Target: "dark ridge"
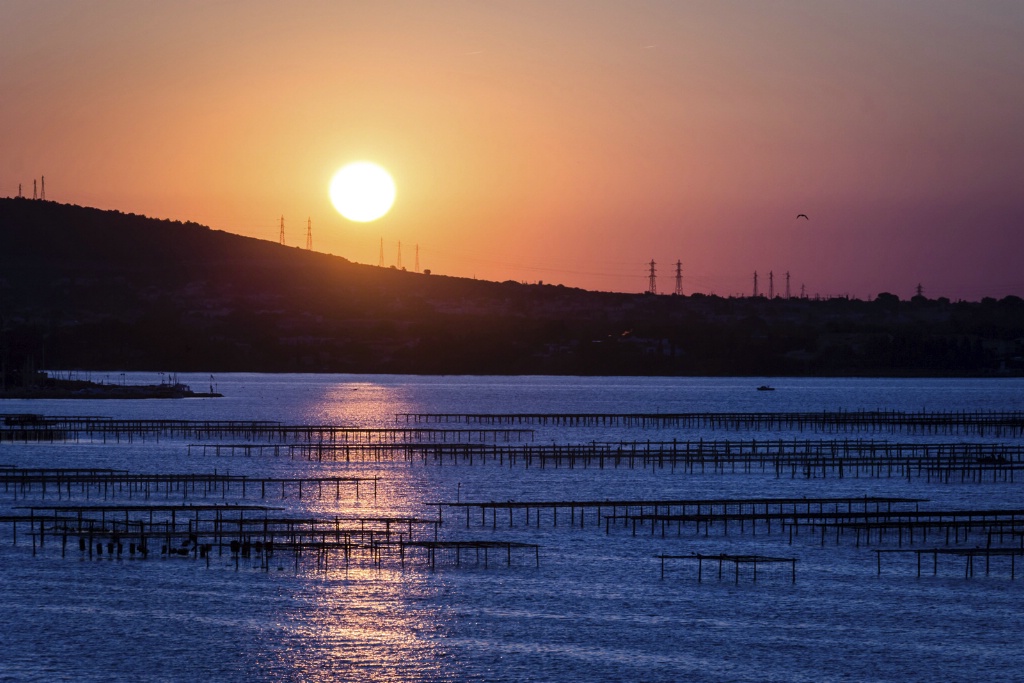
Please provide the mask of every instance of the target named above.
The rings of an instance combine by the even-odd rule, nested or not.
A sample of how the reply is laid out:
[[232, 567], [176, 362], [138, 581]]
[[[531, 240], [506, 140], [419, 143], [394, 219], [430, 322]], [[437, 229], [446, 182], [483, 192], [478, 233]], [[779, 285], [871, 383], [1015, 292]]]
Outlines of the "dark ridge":
[[0, 388], [26, 385], [37, 369], [306, 372], [468, 374], [968, 376], [1020, 375], [1024, 366], [1024, 301], [1017, 297], [966, 303], [880, 295], [874, 302], [843, 298], [816, 300], [603, 293], [550, 285], [488, 282], [355, 264], [346, 259], [209, 229], [201, 225], [34, 200], [0, 198]]

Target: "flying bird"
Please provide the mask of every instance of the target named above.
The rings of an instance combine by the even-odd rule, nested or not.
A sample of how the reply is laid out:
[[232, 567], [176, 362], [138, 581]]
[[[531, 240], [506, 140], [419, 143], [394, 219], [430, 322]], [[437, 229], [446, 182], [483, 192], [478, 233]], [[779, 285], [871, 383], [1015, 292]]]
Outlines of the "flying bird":
[[808, 216], [805, 214], [801, 213], [796, 216], [797, 219], [802, 218], [806, 219], [804, 220], [809, 220]]

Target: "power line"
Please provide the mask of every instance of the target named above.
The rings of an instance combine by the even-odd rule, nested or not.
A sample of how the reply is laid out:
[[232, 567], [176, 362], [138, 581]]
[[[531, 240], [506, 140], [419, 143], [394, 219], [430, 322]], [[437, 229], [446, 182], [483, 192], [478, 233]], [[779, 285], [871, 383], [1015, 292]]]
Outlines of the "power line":
[[[622, 280], [625, 289], [615, 288], [608, 291], [629, 291], [628, 281], [636, 281], [636, 264], [630, 266], [626, 261], [609, 261], [600, 263], [614, 268], [621, 265], [622, 271], [618, 272], [602, 269], [574, 268], [540, 265], [490, 257], [468, 251], [456, 249], [440, 248], [428, 244], [423, 246], [425, 254], [433, 256], [432, 261], [453, 259], [464, 266], [470, 264], [475, 268], [485, 266], [518, 271], [523, 274], [528, 273], [567, 276], [579, 276]], [[744, 278], [735, 275], [725, 276], [696, 273], [688, 270], [686, 281], [689, 289], [725, 296], [744, 296], [742, 283]], [[649, 261], [645, 267], [646, 274], [649, 278]], [[380, 257], [378, 265], [384, 266], [384, 260]], [[421, 246], [417, 244], [417, 258]], [[748, 288], [746, 296], [750, 296]]]
[[635, 262], [632, 264], [622, 263], [623, 272], [612, 273], [603, 271], [575, 270], [559, 267], [541, 266], [481, 257], [477, 255], [463, 252], [444, 249], [430, 249], [428, 244], [427, 248], [430, 253], [444, 257], [453, 258], [466, 263], [471, 263], [475, 265], [488, 265], [533, 272], [554, 273], [562, 275], [576, 275], [619, 278], [625, 280], [635, 280]]

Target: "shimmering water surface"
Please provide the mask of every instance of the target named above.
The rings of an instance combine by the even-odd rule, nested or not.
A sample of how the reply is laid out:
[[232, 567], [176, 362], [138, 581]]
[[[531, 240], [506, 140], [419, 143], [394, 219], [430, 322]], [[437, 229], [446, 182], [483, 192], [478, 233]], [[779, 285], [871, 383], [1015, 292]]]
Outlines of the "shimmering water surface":
[[[0, 523], [0, 680], [571, 681], [1020, 681], [1020, 639], [1024, 629], [1024, 576], [1011, 581], [1008, 565], [966, 579], [960, 559], [918, 579], [913, 558], [888, 561], [880, 577], [872, 548], [764, 533], [633, 535], [624, 528], [605, 535], [603, 526], [554, 525], [546, 512], [540, 525], [484, 525], [445, 518], [442, 539], [508, 540], [541, 545], [539, 569], [530, 555], [497, 562], [436, 567], [333, 561], [327, 568], [275, 559], [269, 571], [217, 555], [211, 561], [88, 557], [52, 542], [34, 553], [29, 538], [13, 543], [10, 526]], [[1024, 410], [1024, 381], [1014, 380], [540, 378], [287, 375], [223, 375], [214, 380], [225, 398], [170, 401], [0, 401], [0, 412], [145, 418], [260, 420], [369, 427], [394, 426], [396, 412], [513, 413], [744, 412], [866, 410]], [[772, 474], [696, 474], [653, 468], [526, 468], [521, 464], [336, 463], [260, 456], [189, 454], [187, 438], [126, 443], [0, 444], [0, 464], [27, 467], [112, 467], [139, 473], [223, 472], [259, 476], [365, 475], [381, 477], [376, 500], [370, 494], [277, 499], [288, 515], [437, 516], [436, 501], [687, 499], [739, 497], [901, 496], [925, 498], [936, 508], [1024, 508], [1024, 482], [940, 483], [884, 477], [779, 477]], [[695, 565], [674, 564], [663, 580], [656, 554], [751, 553], [799, 558], [795, 585], [788, 566], [759, 567], [758, 579], [697, 581]], [[583, 443], [595, 440], [784, 438], [785, 432], [746, 434], [677, 429], [535, 427], [533, 443]], [[985, 436], [854, 435], [891, 440], [1008, 440]], [[26, 503], [0, 490], [0, 516]], [[179, 378], [200, 390], [211, 382], [206, 375]], [[125, 381], [152, 383], [158, 375], [128, 375]], [[801, 438], [834, 438], [835, 434], [802, 434]], [[777, 391], [755, 392], [765, 382]]]

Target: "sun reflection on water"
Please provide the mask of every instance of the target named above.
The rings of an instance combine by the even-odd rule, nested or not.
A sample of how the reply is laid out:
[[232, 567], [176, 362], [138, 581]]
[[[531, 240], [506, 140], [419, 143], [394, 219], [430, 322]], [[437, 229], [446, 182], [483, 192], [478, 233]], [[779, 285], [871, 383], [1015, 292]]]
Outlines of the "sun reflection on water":
[[311, 422], [315, 424], [327, 424], [378, 428], [395, 426], [395, 414], [406, 412], [415, 412], [420, 409], [408, 387], [368, 381], [343, 381], [325, 388], [322, 400], [311, 411]]
[[265, 673], [281, 674], [288, 680], [317, 681], [361, 681], [458, 680], [457, 663], [442, 642], [447, 633], [445, 609], [439, 606], [438, 595], [445, 587], [416, 573], [354, 566], [304, 578], [294, 616], [287, 625], [286, 646], [275, 653], [269, 653], [263, 665]]
[[[354, 548], [348, 556], [341, 548], [328, 549], [322, 557], [312, 552], [302, 558], [293, 617], [287, 621], [285, 647], [266, 653], [261, 672], [301, 681], [365, 681], [461, 680], [459, 661], [444, 644], [452, 618], [443, 597], [451, 588], [442, 574], [430, 574], [420, 554], [409, 552], [403, 567], [395, 547], [387, 545], [377, 557], [367, 548]], [[381, 539], [390, 531], [389, 541], [426, 540], [435, 536], [434, 525], [381, 521], [404, 519], [430, 520], [437, 512], [424, 504], [445, 496], [402, 460], [373, 462], [326, 459], [294, 461], [304, 476], [379, 477], [375, 492], [369, 484], [362, 485], [357, 498], [352, 487], [290, 501], [289, 514], [336, 521], [341, 529], [376, 529]], [[380, 428], [395, 427], [395, 413], [417, 411], [408, 388], [369, 381], [341, 381], [321, 387], [305, 411], [309, 424]]]

